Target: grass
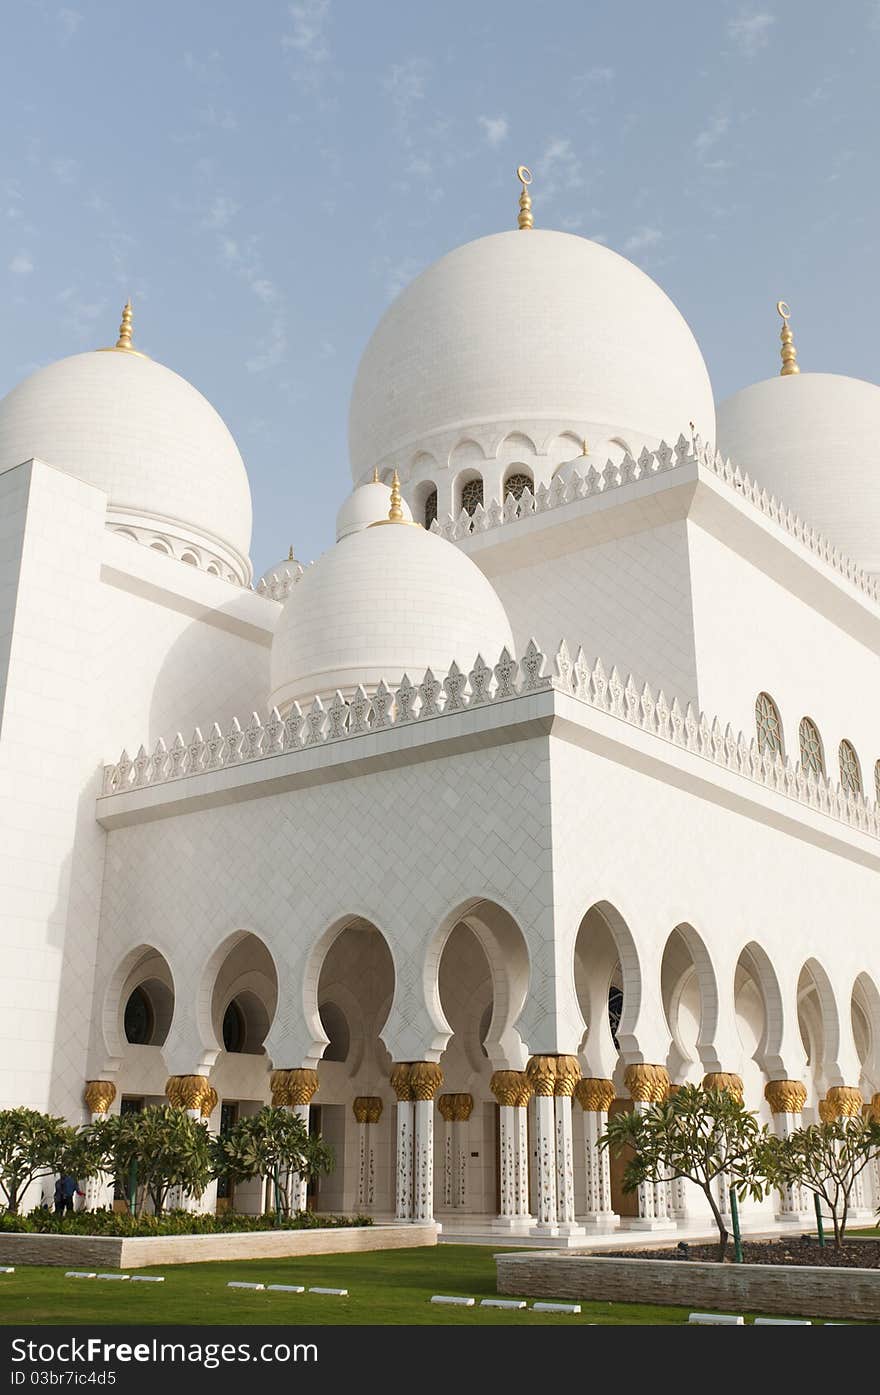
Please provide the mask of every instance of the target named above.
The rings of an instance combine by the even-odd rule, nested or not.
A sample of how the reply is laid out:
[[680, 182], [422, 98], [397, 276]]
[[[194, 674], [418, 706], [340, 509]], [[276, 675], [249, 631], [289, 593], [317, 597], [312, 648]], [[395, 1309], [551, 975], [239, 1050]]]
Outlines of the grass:
[[[207, 1326], [211, 1324], [272, 1325], [398, 1325], [535, 1326], [585, 1324], [616, 1325], [678, 1325], [687, 1323], [689, 1308], [583, 1301], [580, 1316], [548, 1315], [479, 1308], [479, 1298], [496, 1296], [494, 1247], [444, 1245], [414, 1249], [319, 1256], [313, 1258], [214, 1262], [134, 1271], [165, 1274], [164, 1285], [113, 1284], [65, 1278], [63, 1268], [20, 1266], [12, 1276], [0, 1275], [0, 1323], [7, 1325], [164, 1324]], [[230, 1290], [226, 1286], [230, 1280], [346, 1287], [351, 1291], [348, 1298]], [[429, 1298], [435, 1293], [473, 1295], [478, 1303], [471, 1309], [430, 1305]]]

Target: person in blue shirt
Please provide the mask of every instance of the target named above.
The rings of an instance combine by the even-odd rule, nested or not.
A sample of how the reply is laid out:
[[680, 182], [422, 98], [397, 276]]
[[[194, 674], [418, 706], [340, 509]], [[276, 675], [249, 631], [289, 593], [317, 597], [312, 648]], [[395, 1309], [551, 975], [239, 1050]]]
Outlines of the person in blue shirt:
[[64, 1174], [56, 1182], [54, 1192], [54, 1207], [56, 1215], [72, 1214], [74, 1209], [74, 1196], [83, 1194], [78, 1187], [77, 1179], [68, 1174]]

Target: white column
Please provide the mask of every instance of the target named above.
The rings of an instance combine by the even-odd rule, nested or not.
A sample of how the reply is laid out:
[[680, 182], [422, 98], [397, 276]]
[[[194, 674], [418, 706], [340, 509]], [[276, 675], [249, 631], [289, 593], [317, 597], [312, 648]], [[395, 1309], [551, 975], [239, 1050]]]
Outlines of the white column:
[[[113, 1207], [114, 1177], [109, 1173], [100, 1173], [83, 1181], [82, 1188], [84, 1195], [82, 1209], [89, 1211]], [[116, 1087], [113, 1082], [100, 1080], [87, 1081], [84, 1095], [85, 1101], [91, 1113], [91, 1122], [96, 1123], [105, 1119], [116, 1096]]]
[[413, 1200], [413, 1105], [410, 1100], [399, 1098], [397, 1104], [396, 1155], [396, 1220], [401, 1221], [408, 1221], [412, 1219]]
[[358, 1152], [359, 1156], [358, 1167], [357, 1204], [360, 1209], [367, 1207], [368, 1181], [367, 1131], [368, 1126], [365, 1120], [358, 1120]]
[[516, 1109], [511, 1105], [500, 1104], [499, 1111], [500, 1191], [499, 1220], [509, 1226], [516, 1214], [517, 1164]]
[[454, 1181], [453, 1123], [451, 1115], [444, 1113], [443, 1148], [443, 1206], [450, 1209], [454, 1206], [454, 1196], [455, 1192]]
[[[664, 1100], [669, 1090], [669, 1079], [667, 1069], [660, 1065], [645, 1063], [635, 1063], [626, 1068], [625, 1082], [633, 1099], [633, 1109], [639, 1113], [647, 1113], [653, 1103]], [[669, 1216], [669, 1183], [665, 1180], [657, 1183], [642, 1183], [637, 1187], [638, 1217], [628, 1218], [622, 1223], [629, 1229], [668, 1229], [674, 1226]]]
[[580, 1233], [582, 1229], [575, 1220], [574, 1175], [571, 1098], [570, 1094], [557, 1094], [554, 1101], [555, 1109], [557, 1218], [560, 1234]]
[[552, 1095], [538, 1094], [536, 1098], [536, 1135], [538, 1186], [537, 1218], [534, 1230], [548, 1234], [557, 1234], [557, 1192], [554, 1099]]
[[468, 1154], [467, 1120], [469, 1116], [469, 1111], [467, 1115], [458, 1115], [453, 1123], [454, 1135], [453, 1142], [457, 1152], [457, 1156], [455, 1204], [458, 1209], [465, 1209], [467, 1202], [467, 1170]]
[[[305, 1211], [307, 1207], [307, 1198], [308, 1178], [295, 1173], [290, 1176], [289, 1191], [289, 1205], [292, 1213]], [[291, 1106], [291, 1112], [301, 1120], [307, 1133], [309, 1129], [310, 1115], [310, 1103], [299, 1103]]]
[[[764, 1096], [771, 1108], [773, 1129], [778, 1137], [784, 1139], [802, 1126], [802, 1109], [807, 1097], [806, 1087], [799, 1081], [785, 1079], [766, 1082]], [[790, 1186], [777, 1190], [778, 1208], [775, 1213], [775, 1220], [783, 1222], [800, 1223], [809, 1218], [812, 1211], [811, 1199], [801, 1186]]]
[[434, 1155], [433, 1151], [434, 1129], [433, 1125], [434, 1103], [433, 1098], [415, 1100], [414, 1110], [415, 1148], [415, 1164], [412, 1219], [417, 1222], [434, 1221]]
[[607, 1149], [600, 1149], [598, 1145], [607, 1123], [607, 1111], [615, 1095], [613, 1082], [602, 1078], [585, 1078], [578, 1082], [575, 1095], [582, 1108], [584, 1137], [586, 1211], [581, 1220], [589, 1229], [603, 1232], [615, 1229], [619, 1224], [619, 1218], [612, 1209], [611, 1194], [610, 1157]]
[[514, 1216], [521, 1221], [530, 1220], [529, 1197], [528, 1111], [526, 1101], [514, 1108], [515, 1172]]

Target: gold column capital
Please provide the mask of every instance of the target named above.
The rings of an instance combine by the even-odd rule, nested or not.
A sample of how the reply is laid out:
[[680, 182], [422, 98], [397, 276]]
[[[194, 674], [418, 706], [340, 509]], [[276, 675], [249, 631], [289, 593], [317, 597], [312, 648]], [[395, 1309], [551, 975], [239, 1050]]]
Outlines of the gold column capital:
[[452, 1117], [455, 1122], [467, 1122], [472, 1115], [474, 1104], [473, 1096], [469, 1093], [465, 1092], [461, 1092], [451, 1095], [453, 1111]]
[[875, 1093], [872, 1097], [870, 1107], [869, 1118], [876, 1123], [880, 1123], [880, 1093]]
[[204, 1075], [178, 1075], [167, 1078], [165, 1089], [166, 1097], [173, 1106], [187, 1110], [198, 1110], [201, 1114], [203, 1101], [207, 1098], [207, 1092], [212, 1088]]
[[393, 1066], [390, 1076], [390, 1083], [395, 1092], [398, 1102], [411, 1102], [413, 1097], [410, 1076], [410, 1063], [398, 1063]]
[[607, 1112], [615, 1097], [615, 1088], [612, 1081], [604, 1078], [582, 1077], [575, 1086], [575, 1097], [585, 1112]]
[[556, 1065], [553, 1094], [557, 1097], [571, 1097], [581, 1076], [580, 1064], [575, 1056], [567, 1055], [556, 1056]]
[[556, 1082], [556, 1065], [557, 1057], [553, 1055], [538, 1055], [530, 1057], [526, 1068], [526, 1072], [534, 1093], [537, 1097], [548, 1097], [553, 1096]]
[[200, 1107], [202, 1120], [207, 1120], [214, 1110], [219, 1102], [219, 1098], [217, 1090], [209, 1083]]
[[455, 1095], [451, 1094], [441, 1094], [437, 1100], [437, 1106], [442, 1118], [446, 1122], [452, 1122], [455, 1117]]
[[433, 1100], [443, 1081], [443, 1072], [437, 1063], [426, 1061], [417, 1061], [410, 1064], [409, 1083], [412, 1099], [416, 1101], [429, 1101]]
[[666, 1099], [670, 1086], [668, 1072], [665, 1066], [646, 1063], [633, 1063], [626, 1068], [624, 1082], [633, 1100], [642, 1103], [658, 1103]]
[[702, 1088], [707, 1091], [723, 1091], [728, 1093], [741, 1104], [744, 1099], [744, 1087], [742, 1079], [738, 1074], [727, 1072], [710, 1072], [703, 1077]]
[[366, 1096], [359, 1096], [354, 1098], [352, 1108], [358, 1124], [377, 1123], [381, 1116], [383, 1108], [383, 1102], [380, 1097]]
[[290, 1105], [289, 1076], [289, 1070], [280, 1069], [271, 1071], [270, 1079], [271, 1101], [273, 1107], [281, 1107]]
[[319, 1086], [318, 1072], [314, 1069], [304, 1068], [296, 1068], [288, 1071], [288, 1078], [287, 1085], [290, 1105], [309, 1105]]
[[842, 1117], [855, 1117], [861, 1115], [864, 1100], [858, 1087], [839, 1085], [829, 1088], [824, 1102], [830, 1114], [830, 1119]]
[[527, 1104], [532, 1092], [530, 1081], [525, 1072], [504, 1069], [493, 1072], [490, 1082], [490, 1089], [501, 1106], [521, 1107]]
[[807, 1096], [806, 1086], [801, 1081], [787, 1080], [775, 1080], [766, 1082], [764, 1090], [764, 1096], [770, 1107], [773, 1114], [795, 1114], [800, 1113], [804, 1106]]
[[116, 1086], [112, 1081], [100, 1080], [90, 1080], [86, 1082], [84, 1093], [84, 1101], [92, 1113], [106, 1113], [109, 1109], [116, 1097]]

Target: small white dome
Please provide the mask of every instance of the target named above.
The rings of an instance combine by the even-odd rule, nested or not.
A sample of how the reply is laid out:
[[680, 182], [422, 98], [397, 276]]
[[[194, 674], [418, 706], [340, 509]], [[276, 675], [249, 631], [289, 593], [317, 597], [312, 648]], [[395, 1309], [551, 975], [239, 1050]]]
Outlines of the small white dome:
[[242, 581], [248, 580], [252, 509], [247, 473], [234, 439], [216, 411], [194, 387], [169, 369], [136, 352], [92, 351], [65, 358], [33, 373], [0, 401], [0, 472], [34, 456], [101, 489], [108, 497], [108, 515], [115, 526], [154, 527], [224, 556]]
[[451, 543], [414, 525], [389, 524], [349, 534], [307, 570], [284, 604], [272, 644], [270, 705], [285, 711], [293, 701], [310, 702], [314, 695], [331, 696], [338, 688], [349, 698], [358, 684], [372, 691], [383, 677], [390, 687], [399, 685], [405, 672], [417, 684], [429, 666], [439, 678], [445, 676], [454, 660], [469, 668], [479, 652], [491, 666], [505, 646], [513, 653], [513, 639], [507, 615], [496, 592], [476, 564]]
[[668, 296], [636, 266], [604, 246], [570, 234], [544, 230], [516, 231], [487, 236], [450, 252], [411, 283], [385, 313], [363, 353], [352, 394], [349, 431], [353, 475], [356, 480], [376, 464], [397, 463], [440, 437], [448, 443], [470, 429], [494, 426], [497, 435], [543, 423], [548, 431], [570, 430], [596, 446], [619, 435], [637, 452], [644, 443], [653, 448], [663, 438], [672, 443], [691, 421], [706, 441], [715, 439], [714, 401], [705, 362], [690, 328]]
[[862, 380], [827, 373], [802, 373], [768, 379], [743, 389], [718, 406], [717, 443], [720, 451], [752, 476], [757, 482], [868, 572], [880, 571], [880, 387]]
[[[336, 536], [338, 541], [352, 533], [360, 531], [374, 523], [388, 518], [390, 508], [391, 492], [390, 486], [376, 480], [357, 487], [344, 502], [337, 513], [336, 526]], [[401, 507], [404, 519], [408, 521], [412, 521], [412, 514], [407, 503], [401, 499]]]

